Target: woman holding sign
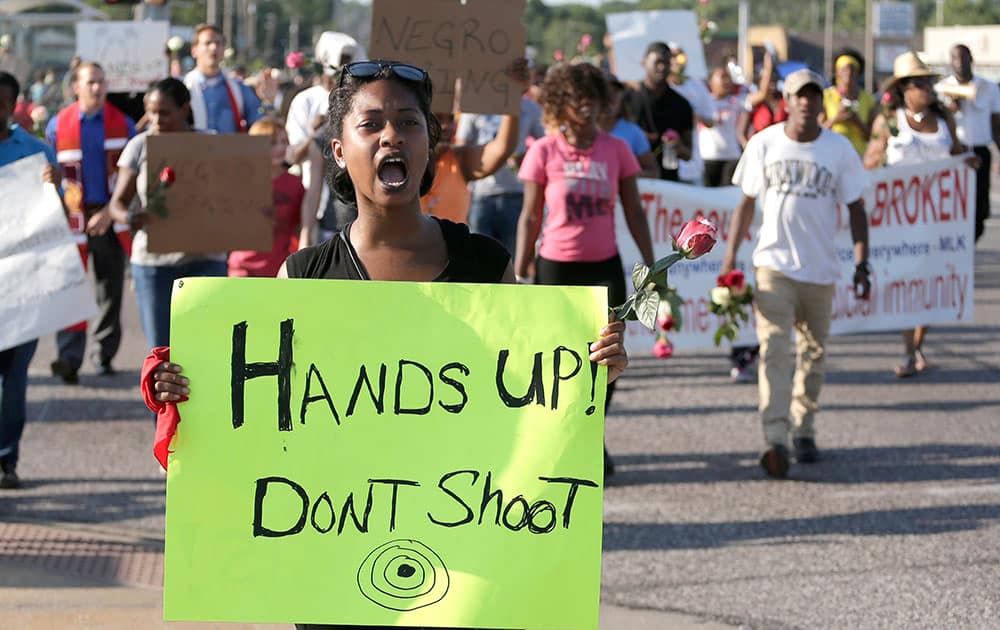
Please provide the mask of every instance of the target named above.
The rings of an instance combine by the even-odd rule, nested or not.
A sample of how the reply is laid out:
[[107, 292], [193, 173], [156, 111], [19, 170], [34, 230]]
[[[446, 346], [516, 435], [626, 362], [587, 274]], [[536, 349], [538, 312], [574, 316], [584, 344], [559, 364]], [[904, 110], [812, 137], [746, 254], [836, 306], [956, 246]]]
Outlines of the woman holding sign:
[[[182, 82], [173, 78], [167, 78], [154, 84], [146, 94], [144, 102], [149, 127], [147, 131], [132, 138], [125, 147], [118, 161], [118, 174], [115, 190], [108, 206], [114, 221], [129, 224], [135, 232], [130, 260], [143, 331], [151, 348], [169, 345], [170, 299], [174, 280], [185, 277], [210, 276], [227, 276], [226, 254], [151, 253], [147, 251], [147, 237], [144, 226], [149, 218], [149, 197], [147, 187], [147, 139], [151, 134], [191, 132], [190, 93]], [[172, 170], [167, 167], [159, 175], [160, 185], [165, 187], [172, 183]], [[139, 200], [138, 207], [130, 207], [137, 195]]]
[[[651, 266], [655, 260], [648, 223], [640, 202], [637, 179], [641, 166], [626, 142], [602, 131], [598, 125], [598, 117], [609, 105], [609, 87], [601, 71], [593, 65], [583, 63], [559, 66], [548, 73], [543, 86], [542, 102], [546, 127], [560, 130], [536, 141], [527, 152], [518, 175], [524, 182], [524, 203], [518, 226], [515, 272], [520, 282], [550, 285], [606, 286], [610, 304], [620, 304], [626, 300], [626, 283], [615, 237], [616, 202], [620, 199], [627, 225], [646, 265]], [[613, 464], [605, 449], [605, 473], [613, 474]], [[614, 386], [609, 379], [606, 406], [610, 401]], [[536, 272], [535, 279], [528, 278], [533, 260]], [[536, 243], [540, 233], [542, 242], [536, 260]], [[543, 223], [543, 211], [546, 207], [548, 211]]]
[[[500, 244], [488, 237], [469, 233], [467, 226], [422, 214], [419, 197], [433, 182], [432, 152], [441, 131], [430, 111], [431, 81], [424, 70], [406, 64], [367, 60], [346, 65], [330, 100], [331, 156], [337, 167], [332, 177], [332, 189], [343, 201], [357, 204], [359, 218], [324, 244], [299, 251], [288, 258], [277, 277], [332, 279], [501, 283], [515, 280], [509, 256]], [[144, 397], [166, 422], [172, 412], [177, 421], [174, 404], [190, 395], [189, 383], [178, 364], [148, 358], [142, 374]], [[623, 345], [624, 323], [611, 321], [600, 333], [601, 338], [591, 346], [590, 360], [608, 367], [609, 382], [620, 376], [628, 362]], [[158, 426], [156, 452], [164, 455], [172, 434]], [[164, 349], [157, 349], [153, 355], [164, 356]], [[304, 629], [336, 626], [298, 626]]]
[[[429, 189], [434, 177], [431, 155], [441, 131], [430, 110], [431, 82], [425, 70], [407, 64], [377, 61], [356, 62], [345, 66], [336, 88], [331, 94], [329, 115], [331, 136], [330, 157], [335, 163], [330, 184], [340, 199], [358, 206], [359, 218], [327, 242], [292, 254], [278, 273], [278, 277], [342, 279], [496, 283], [515, 281], [509, 256], [500, 244], [488, 237], [469, 233], [467, 226], [421, 213], [420, 196]], [[608, 367], [609, 383], [620, 376], [628, 362], [623, 343], [624, 323], [611, 321], [600, 333], [601, 338], [591, 346], [590, 360]], [[189, 395], [188, 380], [181, 375], [181, 366], [167, 362], [155, 362], [151, 382], [144, 381], [149, 401], [176, 402]], [[647, 228], [645, 241], [652, 261]]]

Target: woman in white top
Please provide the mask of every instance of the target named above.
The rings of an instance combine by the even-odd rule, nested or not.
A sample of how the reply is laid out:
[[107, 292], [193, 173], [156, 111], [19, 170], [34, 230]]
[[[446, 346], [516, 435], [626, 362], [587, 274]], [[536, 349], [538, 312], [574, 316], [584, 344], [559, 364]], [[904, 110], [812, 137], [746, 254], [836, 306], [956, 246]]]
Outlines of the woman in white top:
[[700, 153], [705, 165], [705, 185], [709, 187], [725, 186], [732, 184], [732, 177], [743, 150], [737, 126], [744, 112], [742, 99], [733, 92], [733, 85], [728, 69], [721, 67], [716, 67], [709, 76], [709, 86], [712, 98], [713, 126], [698, 125], [698, 141]]
[[[937, 99], [933, 87], [937, 76], [912, 51], [895, 58], [893, 77], [888, 80], [883, 89], [891, 99], [884, 111], [875, 118], [872, 135], [866, 151], [864, 161], [866, 168], [928, 162], [963, 153], [964, 149], [957, 139], [954, 122], [949, 113]], [[897, 377], [903, 378], [912, 376], [927, 369], [928, 363], [921, 349], [927, 333], [927, 326], [918, 326], [914, 329], [902, 331], [906, 355], [904, 361], [894, 369]]]

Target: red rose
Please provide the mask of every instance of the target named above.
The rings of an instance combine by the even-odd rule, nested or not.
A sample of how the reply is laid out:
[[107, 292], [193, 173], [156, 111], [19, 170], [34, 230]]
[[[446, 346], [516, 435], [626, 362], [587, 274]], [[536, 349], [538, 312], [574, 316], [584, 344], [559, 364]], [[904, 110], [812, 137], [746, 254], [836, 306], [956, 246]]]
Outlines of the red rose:
[[160, 172], [159, 177], [159, 181], [164, 187], [168, 187], [174, 183], [176, 179], [176, 174], [174, 170], [170, 167], [164, 167]]
[[744, 273], [740, 270], [733, 270], [723, 277], [721, 286], [725, 286], [736, 291], [743, 289], [746, 281]]
[[290, 69], [297, 69], [303, 67], [305, 64], [306, 59], [305, 54], [299, 51], [294, 51], [287, 54], [285, 60], [286, 66]]
[[661, 139], [665, 142], [673, 142], [679, 138], [678, 132], [673, 129], [667, 129], [662, 135]]
[[889, 91], [887, 91], [882, 94], [881, 101], [883, 105], [888, 106], [893, 103], [893, 94]]
[[658, 338], [654, 344], [653, 349], [653, 355], [657, 358], [665, 359], [673, 355], [673, 345], [665, 338]]
[[717, 235], [717, 228], [707, 219], [701, 218], [687, 222], [675, 239], [675, 249], [688, 259], [695, 259], [709, 252], [715, 246]]
[[670, 331], [675, 327], [675, 323], [674, 319], [672, 315], [667, 315], [666, 317], [657, 317], [657, 323], [660, 329], [664, 331]]

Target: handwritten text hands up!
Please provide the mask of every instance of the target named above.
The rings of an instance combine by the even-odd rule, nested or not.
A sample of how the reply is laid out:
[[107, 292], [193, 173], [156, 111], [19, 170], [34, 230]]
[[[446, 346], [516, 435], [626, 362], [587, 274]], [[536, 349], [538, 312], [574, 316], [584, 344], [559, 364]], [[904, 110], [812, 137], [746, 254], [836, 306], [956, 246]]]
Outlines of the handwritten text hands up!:
[[717, 227], [706, 219], [700, 218], [688, 222], [673, 240], [674, 253], [659, 260], [650, 268], [638, 262], [633, 268], [632, 279], [636, 292], [627, 299], [625, 303], [612, 309], [616, 319], [620, 321], [637, 320], [652, 331], [655, 327], [661, 301], [666, 301], [675, 307], [672, 310], [675, 317], [680, 311], [680, 299], [676, 292], [669, 287], [667, 281], [668, 268], [682, 259], [696, 259], [709, 252], [714, 246], [717, 240]]

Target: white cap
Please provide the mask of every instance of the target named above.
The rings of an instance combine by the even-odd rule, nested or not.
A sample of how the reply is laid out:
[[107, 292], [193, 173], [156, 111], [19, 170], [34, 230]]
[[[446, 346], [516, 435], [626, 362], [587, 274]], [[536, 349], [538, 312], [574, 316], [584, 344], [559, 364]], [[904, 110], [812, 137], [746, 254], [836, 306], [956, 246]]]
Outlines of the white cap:
[[314, 48], [314, 59], [324, 66], [324, 73], [333, 74], [340, 68], [342, 59], [346, 55], [351, 57], [351, 61], [366, 60], [366, 54], [362, 46], [352, 37], [343, 33], [330, 31], [326, 31], [321, 34]]

